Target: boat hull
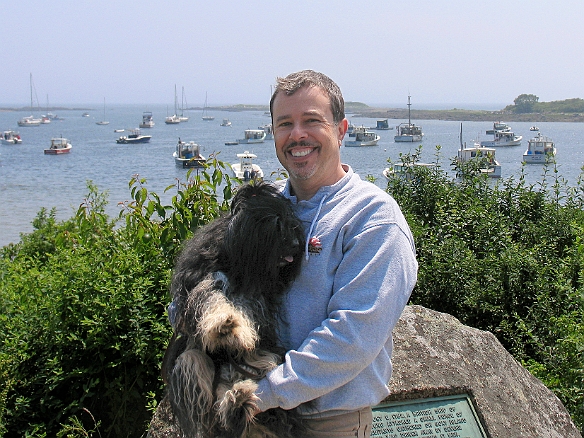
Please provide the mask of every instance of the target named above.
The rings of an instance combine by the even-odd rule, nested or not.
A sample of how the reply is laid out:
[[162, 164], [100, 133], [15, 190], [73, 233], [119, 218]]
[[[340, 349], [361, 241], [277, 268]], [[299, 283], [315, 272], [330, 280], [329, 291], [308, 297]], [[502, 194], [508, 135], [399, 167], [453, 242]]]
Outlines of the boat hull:
[[44, 150], [44, 154], [49, 155], [57, 155], [66, 154], [70, 152], [71, 148], [69, 147], [70, 148], [56, 149], [46, 149]]
[[136, 138], [132, 138], [122, 137], [117, 140], [116, 139], [116, 143], [121, 144], [131, 144], [146, 143], [150, 141], [151, 137], [152, 136], [143, 136]]
[[394, 137], [394, 141], [397, 142], [413, 142], [422, 141], [422, 135], [397, 135], [395, 136]]
[[521, 145], [522, 136], [518, 137], [517, 137], [512, 140], [504, 141], [481, 141], [480, 143], [481, 147], [498, 147], [517, 146]]

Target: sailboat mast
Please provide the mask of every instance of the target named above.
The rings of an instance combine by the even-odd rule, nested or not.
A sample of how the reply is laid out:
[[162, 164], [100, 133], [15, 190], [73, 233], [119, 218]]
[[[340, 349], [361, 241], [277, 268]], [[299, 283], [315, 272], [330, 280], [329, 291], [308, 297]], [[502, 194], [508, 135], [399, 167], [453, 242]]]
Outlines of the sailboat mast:
[[410, 95], [408, 95], [408, 125], [411, 125], [411, 110]]

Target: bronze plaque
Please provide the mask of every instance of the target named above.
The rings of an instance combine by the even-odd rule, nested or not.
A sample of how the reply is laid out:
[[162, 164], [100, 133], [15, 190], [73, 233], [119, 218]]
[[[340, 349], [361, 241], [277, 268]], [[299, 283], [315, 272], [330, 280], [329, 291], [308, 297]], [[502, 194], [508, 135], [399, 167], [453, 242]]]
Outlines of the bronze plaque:
[[373, 407], [373, 421], [371, 438], [410, 438], [414, 437], [431, 438], [487, 438], [485, 431], [468, 396], [463, 394], [450, 396], [387, 403]]

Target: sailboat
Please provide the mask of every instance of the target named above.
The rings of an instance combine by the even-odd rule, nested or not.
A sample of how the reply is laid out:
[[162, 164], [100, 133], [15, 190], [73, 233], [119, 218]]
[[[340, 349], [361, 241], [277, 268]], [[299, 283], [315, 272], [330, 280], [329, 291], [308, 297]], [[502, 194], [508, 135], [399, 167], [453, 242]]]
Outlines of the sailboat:
[[[25, 127], [40, 126], [42, 119], [36, 118], [32, 115], [24, 117], [18, 121], [18, 126]], [[30, 73], [30, 107], [32, 113], [33, 103], [33, 86], [32, 73]]]
[[210, 121], [214, 120], [214, 116], [211, 116], [207, 114], [207, 94], [206, 92], [205, 104], [204, 104], [202, 120], [206, 121]]
[[408, 96], [408, 123], [403, 123], [397, 126], [397, 135], [394, 136], [394, 142], [413, 142], [422, 141], [423, 135], [421, 127], [411, 123], [411, 109], [410, 96]]
[[184, 86], [182, 87], [181, 104], [181, 113], [179, 117], [180, 121], [183, 122], [187, 122], [189, 119], [189, 117], [185, 116], [184, 115], [185, 100], [186, 100], [184, 92]]
[[105, 99], [104, 97], [104, 102], [103, 117], [102, 121], [99, 121], [95, 123], [98, 125], [108, 125], [109, 123], [109, 121], [105, 121]]
[[175, 86], [175, 90], [174, 107], [175, 111], [173, 115], [171, 116], [167, 116], [165, 119], [165, 123], [168, 124], [177, 124], [181, 122], [180, 118], [177, 114], [177, 103], [176, 84]]

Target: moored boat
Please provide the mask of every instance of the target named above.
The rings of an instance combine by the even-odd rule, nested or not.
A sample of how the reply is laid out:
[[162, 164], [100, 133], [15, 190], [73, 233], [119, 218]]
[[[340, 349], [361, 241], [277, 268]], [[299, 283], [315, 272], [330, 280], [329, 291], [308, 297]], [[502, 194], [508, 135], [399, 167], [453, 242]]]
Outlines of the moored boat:
[[266, 132], [262, 129], [249, 129], [244, 131], [244, 139], [238, 139], [238, 143], [242, 144], [255, 143], [263, 143], [266, 137]]
[[354, 140], [345, 140], [345, 147], [376, 146], [379, 140], [380, 140], [380, 136], [374, 132], [369, 131], [365, 129], [357, 128], [355, 131], [355, 135]]
[[221, 126], [227, 127], [231, 127], [232, 126], [232, 122], [228, 119], [224, 118], [222, 124], [221, 122]]
[[233, 163], [231, 167], [234, 173], [235, 177], [242, 179], [244, 181], [249, 181], [255, 179], [262, 179], [264, 175], [262, 170], [259, 165], [253, 163], [253, 159], [258, 158], [255, 154], [245, 151], [246, 152], [237, 154], [237, 157], [241, 160], [237, 163]]
[[481, 141], [480, 144], [483, 147], [495, 147], [516, 146], [520, 145], [522, 140], [522, 136], [516, 134], [510, 130], [504, 130], [500, 131], [494, 131], [492, 135], [494, 139], [490, 140]]
[[198, 168], [203, 167], [206, 162], [206, 158], [200, 154], [200, 146], [193, 141], [188, 142], [184, 142], [179, 138], [176, 148], [175, 152], [173, 152], [173, 156], [175, 160], [176, 165], [185, 168]]
[[414, 175], [414, 168], [418, 167], [421, 168], [436, 168], [436, 164], [432, 163], [428, 163], [414, 162], [409, 163], [397, 162], [398, 163], [393, 163], [391, 167], [386, 168], [381, 172], [388, 180], [394, 177], [409, 179]]
[[394, 126], [390, 126], [388, 120], [389, 119], [381, 119], [376, 121], [376, 128], [374, 129], [381, 130], [392, 130]]
[[538, 132], [537, 136], [528, 141], [528, 146], [523, 155], [523, 161], [526, 163], [530, 163], [543, 164], [550, 160], [553, 160], [556, 154], [556, 149], [554, 141], [550, 138]]
[[115, 143], [122, 144], [145, 143], [150, 141], [151, 137], [150, 135], [142, 135], [140, 129], [132, 129], [130, 134], [126, 136], [122, 136], [117, 139]]
[[154, 127], [155, 124], [153, 120], [152, 112], [144, 112], [142, 117], [142, 121], [139, 125], [140, 128], [150, 128]]
[[50, 147], [48, 149], [44, 149], [44, 154], [51, 155], [57, 155], [69, 153], [72, 147], [71, 143], [65, 138], [60, 137], [56, 138], [52, 138]]
[[1, 143], [4, 144], [9, 145], [16, 144], [20, 144], [22, 143], [22, 139], [20, 135], [17, 131], [9, 130], [2, 132], [1, 139]]
[[265, 124], [265, 125], [258, 127], [258, 129], [262, 129], [266, 133], [265, 140], [271, 140], [275, 137], [273, 137], [273, 133], [272, 124]]
[[464, 147], [459, 150], [458, 151], [457, 159], [460, 165], [473, 160], [479, 162], [479, 172], [493, 178], [501, 178], [501, 165], [496, 159], [495, 155], [496, 149], [494, 148], [484, 147], [479, 144], [475, 143], [473, 147]]
[[41, 118], [36, 118], [32, 115], [24, 117], [23, 118], [17, 121], [18, 126], [23, 127], [31, 127], [40, 126], [41, 122]]
[[394, 137], [394, 142], [413, 142], [422, 141], [424, 135], [421, 127], [411, 123], [411, 104], [410, 100], [411, 96], [408, 96], [408, 123], [402, 123], [397, 126], [397, 133]]

